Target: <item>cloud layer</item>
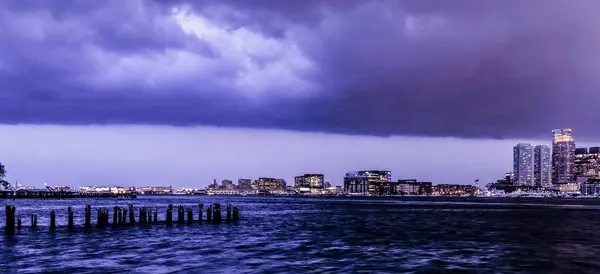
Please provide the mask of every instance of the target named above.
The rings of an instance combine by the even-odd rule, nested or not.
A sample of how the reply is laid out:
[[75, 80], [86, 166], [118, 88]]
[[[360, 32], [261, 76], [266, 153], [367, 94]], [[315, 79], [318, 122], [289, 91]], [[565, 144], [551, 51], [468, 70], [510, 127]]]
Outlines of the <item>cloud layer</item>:
[[337, 0], [277, 1], [269, 0], [243, 1], [190, 1], [178, 0], [84, 1], [51, 0], [47, 1], [4, 1], [0, 6], [0, 123], [209, 125], [333, 132], [346, 134], [481, 137], [534, 137], [547, 135], [552, 127], [572, 126], [580, 137], [592, 137], [600, 132], [593, 126], [600, 117], [595, 103], [600, 99], [598, 76], [600, 69], [600, 19], [596, 16], [600, 2], [591, 0], [569, 2], [556, 0], [508, 1], [453, 1]]

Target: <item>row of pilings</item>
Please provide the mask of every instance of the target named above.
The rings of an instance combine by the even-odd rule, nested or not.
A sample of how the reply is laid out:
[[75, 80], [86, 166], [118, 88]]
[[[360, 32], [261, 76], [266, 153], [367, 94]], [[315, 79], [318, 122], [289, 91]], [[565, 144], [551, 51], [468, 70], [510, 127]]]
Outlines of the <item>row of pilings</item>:
[[[102, 208], [97, 208], [97, 215], [96, 228], [137, 226], [135, 224], [149, 224], [166, 223], [167, 227], [173, 225], [173, 211], [174, 207], [171, 203], [167, 208], [166, 213], [166, 220], [160, 221], [158, 217], [158, 211], [143, 207], [139, 208], [138, 220], [136, 222], [134, 205], [130, 205], [126, 208], [115, 206], [112, 212], [112, 223], [111, 223], [109, 210]], [[206, 221], [203, 220], [204, 205], [199, 203], [198, 210], [198, 218], [194, 219], [193, 208], [189, 207], [185, 207], [181, 205], [177, 207], [177, 224], [184, 224], [205, 223], [218, 224], [223, 222], [221, 208], [221, 204], [216, 203], [208, 206], [206, 213]], [[14, 233], [16, 229], [22, 229], [22, 221], [21, 216], [16, 215], [16, 208], [12, 205], [6, 205], [6, 222], [5, 231], [8, 233]], [[225, 222], [229, 223], [239, 221], [239, 210], [230, 204], [226, 204], [226, 211]], [[90, 205], [86, 205], [85, 210], [83, 228], [92, 228], [92, 209]], [[67, 225], [69, 229], [75, 228], [74, 216], [74, 212], [71, 207], [68, 207], [67, 214]], [[53, 209], [50, 213], [50, 230], [56, 230], [56, 213]], [[37, 228], [37, 214], [31, 215], [31, 228]]]

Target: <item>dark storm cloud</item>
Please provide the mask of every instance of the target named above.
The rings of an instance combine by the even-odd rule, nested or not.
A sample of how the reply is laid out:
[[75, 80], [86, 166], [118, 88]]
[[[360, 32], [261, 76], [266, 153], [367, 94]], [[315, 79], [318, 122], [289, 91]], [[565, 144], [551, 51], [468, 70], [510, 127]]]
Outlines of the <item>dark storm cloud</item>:
[[[0, 19], [0, 71], [1, 99], [0, 121], [7, 123], [53, 123], [68, 124], [111, 123], [242, 126], [337, 132], [352, 134], [482, 137], [510, 137], [545, 136], [552, 127], [573, 127], [580, 136], [590, 137], [600, 133], [593, 125], [600, 117], [595, 104], [600, 97], [597, 75], [600, 71], [600, 21], [596, 15], [600, 8], [600, 1], [384, 1], [323, 0], [289, 1], [258, 0], [252, 1], [205, 1], [157, 0], [151, 1], [4, 1]], [[311, 65], [306, 71], [274, 69], [240, 86], [232, 86], [239, 77], [280, 62], [284, 68], [297, 61], [287, 52], [265, 54], [241, 50], [239, 56], [227, 51], [219, 41], [202, 38], [186, 32], [172, 18], [173, 7], [189, 6], [192, 13], [208, 19], [232, 35], [245, 28], [282, 44], [285, 50], [291, 42]], [[157, 84], [140, 83], [148, 61], [175, 50], [191, 52], [220, 64], [206, 63], [212, 69], [196, 73], [175, 73]], [[271, 91], [297, 87], [297, 83], [271, 87], [272, 80], [289, 78], [316, 86], [316, 90], [305, 96], [289, 96]], [[137, 68], [131, 71], [112, 66], [119, 62]], [[187, 71], [203, 70], [203, 66], [181, 65]], [[242, 43], [259, 43], [242, 35]], [[247, 57], [258, 67], [243, 65]], [[164, 67], [174, 66], [166, 60]], [[110, 56], [126, 57], [112, 60]]]

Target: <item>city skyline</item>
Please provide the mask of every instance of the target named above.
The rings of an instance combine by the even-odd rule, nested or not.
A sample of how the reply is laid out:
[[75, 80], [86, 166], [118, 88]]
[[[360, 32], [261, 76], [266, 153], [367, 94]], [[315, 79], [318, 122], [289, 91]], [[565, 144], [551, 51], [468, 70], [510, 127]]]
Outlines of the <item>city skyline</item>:
[[594, 12], [600, 5], [597, 1], [564, 2], [504, 1], [484, 4], [480, 1], [460, 0], [456, 5], [433, 1], [340, 0], [324, 1], [262, 1], [249, 5], [244, 1], [169, 1], [147, 0], [90, 2], [48, 1], [0, 1], [0, 32], [5, 43], [0, 44], [0, 137], [0, 160], [7, 166], [9, 179], [27, 184], [98, 184], [109, 183], [145, 185], [147, 181], [184, 187], [207, 186], [215, 178], [276, 177], [292, 182], [295, 175], [321, 172], [337, 186], [347, 170], [372, 169], [391, 170], [401, 178], [417, 178], [431, 182], [467, 184], [478, 178], [489, 183], [511, 169], [510, 148], [517, 143], [548, 144], [548, 129], [570, 126], [577, 134], [577, 142], [595, 142], [600, 130], [589, 126], [599, 119], [595, 104], [600, 98], [597, 76], [600, 63], [589, 61], [600, 52], [600, 31], [595, 27], [600, 21]]
[[[257, 130], [250, 133], [238, 129], [214, 128], [195, 129], [177, 128], [165, 128], [157, 130], [152, 127], [91, 127], [84, 133], [72, 127], [45, 127], [41, 130], [35, 126], [0, 126], [0, 130], [7, 136], [0, 146], [2, 161], [7, 167], [9, 180], [13, 183], [18, 179], [21, 184], [42, 187], [45, 182], [51, 185], [130, 185], [134, 186], [153, 185], [171, 185], [175, 188], [204, 188], [216, 180], [228, 179], [235, 182], [240, 178], [252, 178], [267, 177], [282, 178], [292, 185], [294, 177], [307, 173], [322, 173], [332, 185], [342, 186], [344, 174], [352, 170], [371, 169], [387, 169], [393, 172], [393, 179], [414, 178], [439, 184], [472, 184], [475, 179], [485, 182], [495, 181], [507, 171], [512, 171], [512, 147], [517, 143], [528, 142], [536, 144], [552, 143], [550, 139], [542, 140], [472, 140], [429, 138], [430, 139], [401, 137], [389, 138], [367, 137], [349, 137], [341, 135], [314, 134], [279, 131], [264, 132]], [[96, 152], [82, 151], [78, 147], [87, 145], [92, 137], [100, 138], [93, 143], [100, 148]], [[301, 149], [288, 146], [289, 141], [305, 143]], [[258, 146], [247, 146], [249, 137], [259, 140]], [[238, 155], [252, 155], [261, 162], [251, 161]], [[594, 147], [596, 143], [579, 143], [578, 147]], [[374, 148], [386, 152], [376, 155], [372, 153]], [[57, 151], [47, 151], [45, 147], [53, 147]], [[176, 158], [186, 161], [170, 161]], [[351, 150], [346, 149], [351, 145], [355, 147]], [[37, 138], [43, 133], [45, 138]], [[28, 136], [18, 138], [10, 136]], [[348, 159], [354, 159], [347, 165]]]

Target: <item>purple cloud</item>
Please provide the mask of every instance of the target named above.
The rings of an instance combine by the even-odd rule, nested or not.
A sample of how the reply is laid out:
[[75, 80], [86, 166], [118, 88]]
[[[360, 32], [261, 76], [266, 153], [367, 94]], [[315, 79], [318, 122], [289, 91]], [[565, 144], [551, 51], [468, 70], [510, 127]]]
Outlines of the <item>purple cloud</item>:
[[571, 126], [585, 138], [600, 133], [591, 125], [600, 118], [594, 103], [599, 99], [597, 75], [600, 63], [595, 60], [600, 50], [600, 22], [595, 13], [600, 6], [597, 1], [445, 1], [344, 0], [340, 1], [183, 1], [136, 1], [91, 2], [69, 1], [9, 1], [0, 4], [0, 77], [1, 123], [219, 125], [376, 135], [406, 135], [484, 137], [546, 136], [551, 127]]

